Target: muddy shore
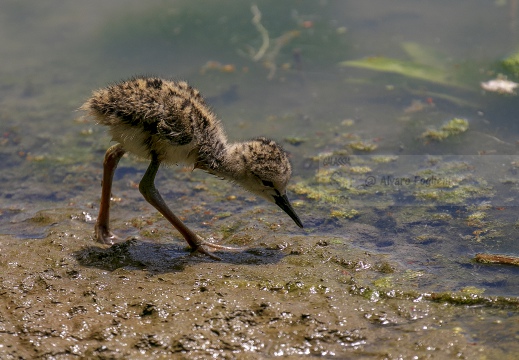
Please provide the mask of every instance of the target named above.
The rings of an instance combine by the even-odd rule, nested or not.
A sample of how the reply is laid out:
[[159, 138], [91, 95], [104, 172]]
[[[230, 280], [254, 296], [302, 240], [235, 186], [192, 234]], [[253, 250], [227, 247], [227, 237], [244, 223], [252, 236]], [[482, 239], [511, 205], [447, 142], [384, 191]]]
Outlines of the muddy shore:
[[[223, 260], [219, 262], [200, 256], [191, 256], [178, 238], [157, 241], [132, 239], [106, 249], [92, 241], [92, 224], [77, 219], [66, 209], [40, 213], [32, 220], [50, 223], [48, 234], [44, 239], [18, 239], [8, 236], [0, 237], [0, 359], [58, 359], [81, 358], [111, 359], [166, 358], [173, 356], [189, 359], [214, 357], [255, 359], [282, 356], [297, 358], [301, 356], [354, 357], [359, 359], [438, 358], [484, 359], [489, 358], [512, 359], [518, 350], [517, 339], [505, 335], [508, 321], [515, 321], [509, 310], [518, 311], [512, 302], [495, 306], [457, 303], [448, 299], [436, 301], [403, 285], [384, 287], [386, 277], [402, 278], [406, 270], [386, 256], [372, 254], [331, 238], [316, 236], [294, 236], [274, 234], [270, 231], [254, 231], [252, 246], [243, 251], [217, 253]], [[243, 232], [228, 238], [227, 245], [243, 241]], [[352, 233], [362, 233], [353, 226]]]

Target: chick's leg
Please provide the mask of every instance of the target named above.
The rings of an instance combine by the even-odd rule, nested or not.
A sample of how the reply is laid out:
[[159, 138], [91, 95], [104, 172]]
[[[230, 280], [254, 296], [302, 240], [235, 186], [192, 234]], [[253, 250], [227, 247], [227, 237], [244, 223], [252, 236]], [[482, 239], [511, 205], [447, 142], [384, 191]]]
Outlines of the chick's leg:
[[124, 154], [125, 151], [121, 144], [117, 144], [110, 147], [105, 154], [103, 170], [102, 191], [98, 218], [95, 227], [95, 236], [98, 242], [106, 244], [111, 244], [120, 239], [109, 230], [109, 212], [110, 208], [111, 192], [113, 177], [119, 161]]

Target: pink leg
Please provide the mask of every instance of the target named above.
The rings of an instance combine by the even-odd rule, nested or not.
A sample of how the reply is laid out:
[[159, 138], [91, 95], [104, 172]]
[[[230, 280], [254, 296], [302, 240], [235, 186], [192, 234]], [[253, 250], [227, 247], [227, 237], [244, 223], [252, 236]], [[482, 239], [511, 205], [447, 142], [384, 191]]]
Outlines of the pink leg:
[[98, 218], [95, 227], [95, 235], [98, 242], [106, 244], [111, 244], [120, 239], [109, 230], [109, 214], [112, 184], [115, 171], [119, 161], [124, 154], [125, 151], [121, 144], [117, 144], [110, 147], [105, 154], [102, 185], [102, 190], [100, 206]]
[[139, 185], [139, 189], [144, 198], [164, 216], [183, 236], [193, 250], [204, 254], [216, 260], [221, 260], [220, 258], [208, 252], [202, 245], [220, 249], [237, 250], [237, 249], [204, 242], [181, 221], [169, 208], [164, 201], [154, 184], [155, 177], [160, 165], [160, 162], [155, 154], [152, 154], [152, 160], [148, 168]]

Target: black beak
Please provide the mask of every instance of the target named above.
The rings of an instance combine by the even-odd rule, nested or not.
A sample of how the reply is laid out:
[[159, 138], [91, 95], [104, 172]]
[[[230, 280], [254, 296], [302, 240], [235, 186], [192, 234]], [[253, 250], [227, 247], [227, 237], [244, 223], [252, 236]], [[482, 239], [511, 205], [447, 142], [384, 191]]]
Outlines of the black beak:
[[303, 225], [300, 219], [292, 207], [286, 195], [276, 195], [278, 196], [274, 196], [275, 203], [289, 215], [299, 227], [303, 228]]

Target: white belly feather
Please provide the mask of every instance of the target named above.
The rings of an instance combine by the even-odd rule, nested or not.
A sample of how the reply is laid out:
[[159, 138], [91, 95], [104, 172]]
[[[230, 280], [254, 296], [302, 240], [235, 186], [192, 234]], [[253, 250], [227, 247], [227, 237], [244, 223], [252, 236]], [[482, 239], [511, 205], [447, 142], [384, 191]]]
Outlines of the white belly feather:
[[[161, 161], [167, 164], [173, 165], [178, 164], [183, 164], [189, 166], [194, 165], [198, 158], [198, 154], [195, 141], [185, 145], [175, 145], [167, 140], [160, 137], [160, 135], [152, 135], [152, 149], [158, 154]], [[150, 135], [144, 132], [140, 129], [126, 124], [118, 124], [110, 128], [110, 132], [114, 141], [121, 143], [126, 151], [142, 158], [150, 159], [150, 149], [146, 144], [150, 144]]]

